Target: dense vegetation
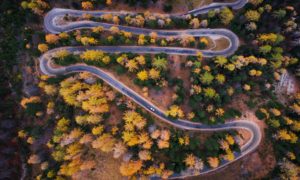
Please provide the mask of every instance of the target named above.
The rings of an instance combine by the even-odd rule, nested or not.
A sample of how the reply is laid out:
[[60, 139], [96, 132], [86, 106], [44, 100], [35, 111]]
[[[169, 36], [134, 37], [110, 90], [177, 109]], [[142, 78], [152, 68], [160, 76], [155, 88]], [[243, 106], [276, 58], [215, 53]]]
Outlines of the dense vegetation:
[[[295, 31], [299, 31], [299, 2], [291, 0], [252, 0], [245, 7], [236, 12], [228, 8], [223, 8], [219, 12], [213, 11], [198, 17], [188, 16], [181, 18], [157, 17], [147, 12], [136, 15], [116, 16], [107, 14], [97, 18], [86, 15], [76, 18], [65, 16], [64, 21], [92, 20], [130, 26], [166, 29], [208, 28], [226, 27], [238, 34], [243, 44], [233, 56], [227, 57], [219, 56], [212, 58], [204, 58], [202, 53], [184, 58], [179, 67], [189, 70], [188, 78], [171, 77], [171, 57], [166, 54], [107, 53], [96, 50], [88, 50], [75, 54], [66, 50], [57, 51], [53, 60], [57, 65], [65, 66], [77, 63], [83, 63], [114, 72], [119, 76], [126, 77], [138, 87], [146, 98], [151, 91], [158, 92], [167, 89], [172, 91], [171, 101], [167, 106], [166, 114], [172, 118], [184, 118], [188, 120], [208, 124], [224, 123], [228, 119], [239, 118], [244, 113], [239, 107], [233, 106], [234, 102], [240, 101], [263, 122], [267, 125], [266, 138], [273, 141], [277, 165], [267, 178], [279, 177], [283, 179], [293, 179], [299, 177], [300, 141], [300, 97], [299, 93], [289, 94], [278, 94], [277, 88], [282, 76], [288, 73], [295, 77], [299, 63], [299, 47], [293, 43]], [[73, 175], [92, 171], [97, 168], [97, 153], [109, 153], [115, 158], [123, 159], [119, 169], [121, 174], [126, 177], [155, 175], [166, 178], [173, 174], [186, 170], [196, 175], [206, 166], [212, 168], [217, 168], [222, 160], [233, 161], [238, 150], [242, 135], [237, 132], [216, 133], [200, 141], [201, 134], [184, 132], [159, 123], [155, 118], [104, 83], [87, 72], [54, 78], [41, 75], [39, 85], [41, 95], [22, 98], [21, 104], [27, 117], [31, 118], [30, 122], [19, 131], [20, 140], [27, 143], [31, 151], [27, 162], [39, 170], [32, 173], [37, 179], [63, 179]], [[90, 29], [57, 34], [48, 34], [40, 33], [40, 39], [36, 46], [27, 48], [33, 56], [38, 56], [56, 47], [81, 45], [87, 47], [103, 45], [111, 46], [120, 45], [144, 45], [187, 47], [202, 49], [209, 48], [211, 41], [208, 37], [195, 38], [191, 36], [185, 36], [178, 38], [159, 38], [156, 33], [136, 36], [129, 32], [120, 31], [115, 25], [107, 31], [100, 26]], [[50, 7], [47, 1], [31, 0], [20, 3], [22, 7], [39, 15], [44, 14]], [[80, 1], [82, 9], [91, 10], [101, 5], [111, 6], [116, 1]], [[9, 58], [16, 59], [14, 55], [17, 50], [13, 40], [6, 46]], [[128, 1], [131, 6], [140, 5], [147, 8], [148, 1]], [[167, 1], [164, 7], [165, 11], [171, 11], [171, 1]], [[14, 64], [5, 62], [6, 70], [11, 70]], [[4, 77], [12, 78], [10, 73], [6, 73]], [[185, 89], [185, 81], [188, 81], [188, 89]], [[5, 97], [9, 97], [5, 90]], [[115, 114], [119, 115], [116, 120]]]
[[17, 179], [20, 173], [20, 159], [18, 150], [19, 148], [15, 138], [19, 121], [21, 114], [19, 111], [18, 106], [21, 93], [21, 78], [18, 59], [18, 53], [22, 46], [20, 42], [20, 36], [24, 18], [19, 6], [19, 2], [14, 0], [10, 1], [0, 1], [0, 22], [1, 26], [0, 31], [0, 94], [1, 101], [0, 106], [0, 126], [1, 142], [0, 147], [1, 151], [0, 156], [0, 178], [5, 179], [10, 178]]

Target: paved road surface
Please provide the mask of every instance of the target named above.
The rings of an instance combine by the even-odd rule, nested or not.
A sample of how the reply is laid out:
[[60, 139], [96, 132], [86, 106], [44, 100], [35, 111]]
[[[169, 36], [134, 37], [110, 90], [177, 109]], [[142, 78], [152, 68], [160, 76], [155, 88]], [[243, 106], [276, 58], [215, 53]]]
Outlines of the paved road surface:
[[[203, 169], [200, 174], [206, 174], [217, 170], [226, 166], [252, 152], [257, 148], [260, 143], [262, 136], [259, 126], [255, 122], [244, 120], [230, 120], [224, 124], [208, 125], [192, 122], [182, 119], [172, 119], [165, 115], [163, 111], [119, 81], [99, 68], [82, 64], [77, 64], [64, 67], [53, 67], [51, 60], [57, 51], [65, 49], [71, 52], [79, 53], [89, 49], [101, 50], [109, 53], [122, 52], [145, 53], [159, 53], [163, 52], [168, 54], [187, 55], [196, 55], [200, 50], [188, 48], [166, 47], [142, 46], [106, 46], [84, 47], [81, 46], [77, 47], [64, 47], [53, 49], [43, 54], [40, 58], [40, 68], [43, 73], [52, 76], [60, 75], [77, 72], [88, 72], [93, 74], [104, 81], [124, 95], [131, 99], [164, 122], [181, 129], [205, 132], [225, 131], [243, 129], [249, 131], [251, 135], [250, 140], [241, 147], [241, 152], [234, 152], [236, 159], [233, 161], [228, 161], [222, 160], [219, 167], [213, 169], [206, 166]], [[161, 36], [178, 36], [184, 33], [186, 33], [197, 36], [203, 36], [203, 34], [213, 35], [217, 34], [228, 38], [231, 42], [229, 47], [222, 51], [203, 51], [204, 55], [209, 57], [219, 55], [231, 55], [238, 47], [238, 39], [235, 34], [228, 30], [224, 29], [206, 29], [202, 30], [167, 31], [155, 31]], [[49, 32], [56, 33], [66, 31], [70, 31], [75, 29], [88, 28], [96, 26], [95, 22], [88, 21], [84, 22], [75, 22], [70, 25], [72, 26], [57, 26], [53, 21], [57, 15], [73, 12], [78, 13], [82, 16], [82, 11], [77, 11], [61, 9], [53, 9], [45, 16], [45, 27]], [[138, 34], [144, 33], [148, 34], [154, 30], [147, 30], [147, 29], [119, 26], [119, 28], [128, 31]], [[232, 9], [236, 9], [247, 1], [241, 0], [232, 4]], [[183, 178], [193, 175], [184, 175], [176, 174], [171, 177], [174, 178]], [[196, 13], [202, 13], [207, 12], [199, 7]], [[218, 8], [220, 4], [216, 6], [212, 4], [208, 9]], [[109, 28], [111, 24], [102, 24], [105, 28]]]

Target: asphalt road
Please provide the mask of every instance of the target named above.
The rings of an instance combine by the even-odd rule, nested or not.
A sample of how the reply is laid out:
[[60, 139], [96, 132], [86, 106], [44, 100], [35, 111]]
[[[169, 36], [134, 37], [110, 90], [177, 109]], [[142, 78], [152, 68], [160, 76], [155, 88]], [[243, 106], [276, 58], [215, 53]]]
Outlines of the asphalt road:
[[[207, 28], [203, 29], [172, 30], [160, 30], [140, 28], [127, 26], [117, 25], [106, 23], [90, 21], [85, 20], [83, 21], [70, 22], [64, 25], [60, 25], [56, 22], [58, 17], [64, 17], [67, 13], [69, 17], [70, 16], [80, 17], [84, 14], [89, 14], [96, 17], [109, 13], [110, 14], [128, 14], [128, 12], [115, 12], [93, 11], [86, 11], [74, 10], [66, 9], [54, 8], [46, 14], [44, 20], [44, 24], [45, 30], [51, 33], [57, 34], [61, 32], [67, 32], [72, 31], [78, 29], [86, 29], [94, 27], [101, 26], [108, 31], [112, 26], [117, 26], [120, 30], [130, 32], [137, 35], [142, 34], [148, 35], [153, 32], [156, 32], [159, 37], [165, 37], [163, 38], [172, 37], [180, 37], [186, 35], [190, 35], [196, 37], [201, 37], [205, 36], [210, 37], [222, 37], [228, 40], [229, 44], [227, 48], [220, 50], [201, 50], [203, 56], [208, 57], [212, 57], [220, 55], [225, 56], [229, 56], [233, 54], [238, 49], [239, 45], [239, 38], [231, 31], [227, 29], [211, 29]], [[182, 48], [177, 48], [159, 47], [160, 51], [168, 51], [173, 52], [175, 51], [182, 52]], [[147, 46], [140, 46], [139, 49], [146, 53], [151, 53], [152, 49]], [[196, 49], [189, 49], [189, 52], [185, 52], [188, 53], [193, 54], [200, 51]], [[114, 51], [122, 51], [118, 46], [114, 46]], [[155, 49], [158, 51], [158, 48]]]
[[[234, 162], [255, 150], [261, 142], [262, 136], [259, 126], [254, 122], [246, 120], [229, 120], [224, 124], [208, 125], [192, 122], [182, 119], [171, 119], [161, 110], [153, 104], [132, 90], [124, 84], [108, 74], [99, 68], [93, 66], [89, 66], [85, 64], [77, 64], [64, 67], [53, 67], [51, 59], [56, 52], [63, 49], [73, 52], [79, 53], [89, 49], [95, 49], [104, 51], [110, 53], [122, 52], [145, 53], [159, 53], [163, 52], [168, 54], [189, 55], [196, 55], [200, 50], [188, 48], [166, 47], [144, 46], [106, 46], [84, 47], [81, 46], [77, 47], [64, 47], [53, 49], [45, 53], [39, 58], [40, 62], [40, 68], [43, 73], [50, 76], [54, 76], [78, 72], [89, 72], [101, 79], [127, 97], [134, 101], [146, 110], [158, 117], [162, 121], [180, 129], [205, 132], [212, 132], [234, 130], [243, 129], [248, 131], [252, 134], [250, 140], [241, 147], [241, 152], [234, 152], [235, 156], [235, 161], [228, 161], [222, 160], [219, 167], [213, 169], [206, 166], [204, 168], [199, 174], [205, 174], [213, 172]], [[207, 35], [219, 35], [224, 36], [231, 40], [230, 46], [226, 49], [221, 51], [201, 51], [204, 55], [209, 57], [219, 55], [227, 56], [233, 54], [238, 47], [238, 39], [236, 35], [230, 31], [225, 29], [207, 29], [195, 30], [173, 31], [163, 31], [129, 27], [123, 26], [119, 26], [120, 29], [139, 34], [143, 33], [148, 34], [151, 32], [156, 31], [161, 36], [178, 36], [185, 32], [196, 36], [203, 36], [203, 33]], [[75, 22], [70, 25], [72, 26], [57, 26], [53, 21], [57, 15], [73, 12], [78, 13], [82, 16], [82, 11], [67, 10], [61, 9], [53, 9], [45, 16], [45, 27], [48, 32], [55, 33], [77, 29], [96, 27], [95, 26], [100, 24], [94, 24], [95, 22], [88, 21], [84, 22]], [[193, 175], [187, 175], [175, 174], [170, 178], [183, 178]], [[245, 1], [236, 1], [240, 2], [232, 8], [237, 8], [240, 3], [247, 2]], [[113, 25], [107, 24], [106, 29]], [[198, 9], [198, 13], [205, 12]], [[216, 7], [212, 6], [209, 9]]]

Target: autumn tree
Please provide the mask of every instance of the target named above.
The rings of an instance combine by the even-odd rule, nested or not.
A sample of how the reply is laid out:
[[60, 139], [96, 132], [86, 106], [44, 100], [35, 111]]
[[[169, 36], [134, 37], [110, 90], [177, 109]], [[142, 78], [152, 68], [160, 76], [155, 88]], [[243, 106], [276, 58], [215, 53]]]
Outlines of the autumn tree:
[[214, 77], [210, 72], [206, 72], [200, 76], [200, 79], [203, 84], [209, 84], [207, 85], [211, 84], [214, 79]]
[[219, 17], [222, 23], [226, 25], [227, 25], [233, 20], [234, 16], [232, 12], [229, 8], [225, 7], [226, 8], [222, 8], [219, 14]]
[[208, 161], [209, 165], [213, 168], [215, 168], [219, 166], [219, 159], [216, 157], [208, 157]]
[[39, 44], [38, 46], [38, 50], [42, 53], [46, 52], [46, 50], [47, 52], [49, 48], [47, 44], [41, 43], [43, 44]]
[[152, 62], [153, 67], [154, 67], [160, 70], [164, 70], [167, 69], [167, 59], [163, 58], [162, 58], [158, 56], [159, 57], [155, 57]]
[[260, 17], [260, 13], [255, 10], [248, 10], [245, 14], [246, 19], [249, 21], [255, 21], [255, 22], [259, 21]]
[[137, 73], [137, 78], [142, 81], [144, 81], [148, 80], [148, 72], [145, 70], [143, 70]]
[[180, 107], [176, 105], [172, 105], [166, 113], [167, 115], [172, 117], [174, 118], [179, 117], [177, 118], [182, 118], [184, 117], [184, 113], [183, 112], [180, 108]]
[[85, 10], [89, 10], [93, 9], [93, 4], [89, 1], [83, 1], [81, 4], [82, 8]]
[[113, 150], [116, 140], [109, 134], [106, 133], [102, 135], [92, 142], [92, 147], [96, 149], [99, 149], [104, 152], [111, 152]]
[[138, 172], [142, 167], [143, 164], [141, 160], [137, 160], [139, 161], [135, 161], [123, 162], [120, 167], [120, 173], [124, 176], [131, 176]]
[[47, 34], [45, 37], [46, 42], [49, 44], [54, 44], [58, 43], [59, 39], [59, 36], [58, 36], [54, 34]]

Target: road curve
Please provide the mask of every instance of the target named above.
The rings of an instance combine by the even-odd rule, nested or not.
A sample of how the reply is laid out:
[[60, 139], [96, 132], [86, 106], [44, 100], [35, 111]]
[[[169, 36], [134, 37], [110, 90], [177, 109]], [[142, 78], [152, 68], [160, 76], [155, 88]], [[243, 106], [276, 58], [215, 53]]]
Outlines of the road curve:
[[[226, 124], [210, 125], [206, 125], [199, 123], [191, 122], [186, 120], [180, 119], [172, 119], [168, 117], [165, 113], [153, 104], [132, 90], [124, 84], [105, 72], [99, 68], [93, 66], [89, 66], [84, 64], [77, 64], [64, 67], [53, 67], [51, 59], [52, 59], [57, 51], [63, 50], [67, 50], [74, 53], [80, 53], [86, 50], [91, 49], [98, 49], [97, 47], [63, 47], [59, 48], [53, 49], [45, 53], [39, 58], [40, 62], [40, 68], [42, 73], [46, 74], [50, 76], [54, 76], [72, 73], [77, 72], [88, 72], [96, 76], [101, 79], [124, 95], [131, 99], [164, 122], [181, 129], [197, 131], [206, 132], [225, 131], [239, 129], [243, 129], [248, 131], [251, 133], [251, 137], [249, 141], [241, 147], [241, 153], [235, 152], [234, 153], [236, 157], [234, 161], [227, 161], [223, 160], [218, 168], [213, 169], [206, 167], [199, 174], [206, 174], [210, 172], [215, 171], [243, 157], [256, 149], [260, 143], [262, 137], [261, 132], [259, 126], [255, 123], [250, 121], [244, 120], [234, 120], [224, 123]], [[103, 46], [98, 48], [107, 52], [116, 52], [110, 47], [106, 47], [109, 49], [103, 49]], [[176, 174], [171, 177], [174, 178], [182, 178], [183, 176], [179, 174]], [[173, 52], [180, 55], [183, 55], [177, 52]], [[150, 52], [153, 53], [159, 53], [157, 52]]]
[[[168, 47], [142, 46], [104, 46], [84, 47], [80, 46], [78, 47], [64, 47], [53, 49], [45, 53], [39, 58], [41, 72], [50, 76], [54, 76], [77, 72], [88, 72], [96, 76], [101, 79], [124, 95], [131, 99], [164, 122], [180, 129], [205, 132], [225, 131], [232, 130], [243, 129], [249, 131], [251, 135], [251, 137], [249, 141], [241, 147], [241, 152], [234, 152], [235, 156], [235, 160], [231, 161], [222, 160], [217, 168], [212, 169], [206, 166], [204, 168], [200, 173], [202, 175], [218, 170], [234, 162], [255, 150], [261, 142], [262, 136], [259, 126], [253, 122], [245, 120], [233, 120], [229, 121], [224, 124], [212, 125], [205, 125], [200, 123], [192, 122], [182, 119], [171, 119], [161, 110], [153, 104], [107, 73], [99, 68], [93, 66], [89, 66], [85, 64], [77, 64], [64, 67], [54, 67], [52, 64], [52, 59], [57, 51], [63, 50], [67, 50], [74, 53], [80, 53], [86, 50], [101, 50], [110, 53], [124, 52], [143, 53], [149, 53], [153, 54], [160, 53], [183, 55], [196, 55], [200, 50], [190, 48]], [[228, 39], [230, 43], [229, 47], [220, 51], [202, 50], [201, 51], [205, 57], [211, 57], [219, 55], [228, 56], [233, 54], [239, 46], [239, 41], [237, 36], [232, 32], [226, 29], [203, 29], [175, 30], [171, 31], [167, 30], [158, 30], [146, 29], [124, 26], [118, 26], [120, 30], [128, 31], [137, 34], [148, 34], [152, 32], [157, 32], [158, 35], [162, 37], [175, 36], [180, 36], [184, 34], [192, 35], [196, 37], [203, 36], [222, 36]], [[97, 26], [102, 26], [106, 29], [109, 29], [113, 25], [106, 23], [87, 21], [72, 22], [66, 25], [59, 25], [55, 22], [57, 17], [67, 14], [74, 16], [82, 16], [82, 14], [87, 13], [96, 16], [106, 13], [111, 13], [120, 15], [123, 12], [115, 12], [93, 11], [93, 12], [64, 9], [54, 8], [45, 16], [44, 23], [45, 29], [51, 33], [58, 33], [78, 29], [89, 28]], [[235, 9], [241, 8], [248, 0], [237, 0], [236, 2], [230, 3], [215, 3], [189, 12], [188, 14], [201, 14], [206, 13], [211, 9], [221, 9], [225, 4]], [[183, 178], [194, 175], [187, 175], [175, 174], [170, 178]]]
[[[44, 22], [44, 26], [47, 31], [51, 33], [57, 34], [61, 32], [67, 32], [72, 31], [78, 29], [86, 29], [94, 27], [101, 26], [108, 31], [112, 26], [117, 26], [120, 30], [130, 32], [137, 35], [142, 34], [148, 35], [152, 32], [156, 32], [159, 37], [179, 37], [186, 35], [190, 35], [196, 37], [201, 37], [205, 36], [210, 37], [216, 37], [214, 36], [222, 37], [228, 40], [229, 44], [225, 49], [219, 50], [201, 50], [203, 56], [207, 57], [220, 56], [218, 55], [228, 56], [232, 55], [238, 49], [239, 45], [239, 38], [231, 31], [227, 29], [198, 29], [176, 30], [160, 30], [141, 28], [127, 26], [117, 25], [106, 23], [90, 21], [86, 20], [82, 21], [70, 22], [64, 25], [60, 25], [56, 22], [58, 17], [62, 17], [68, 14], [68, 16], [80, 17], [84, 14], [89, 14], [96, 17], [109, 13], [110, 14], [123, 14], [123, 12], [116, 12], [94, 11], [85, 11], [65, 9], [58, 8], [54, 8], [45, 15]], [[140, 48], [146, 51], [148, 47], [144, 46]], [[121, 50], [115, 46], [116, 51]], [[168, 48], [161, 47], [162, 50]], [[177, 48], [178, 51], [182, 48]], [[199, 50], [196, 51], [199, 52]]]
[[226, 3], [212, 3], [208, 5], [197, 8], [193, 10], [189, 11], [185, 14], [192, 14], [196, 16], [201, 14], [205, 14], [209, 12], [211, 10], [219, 10], [225, 7], [230, 7], [235, 10], [239, 9], [246, 5], [248, 2], [248, 0], [235, 0], [237, 1]]

